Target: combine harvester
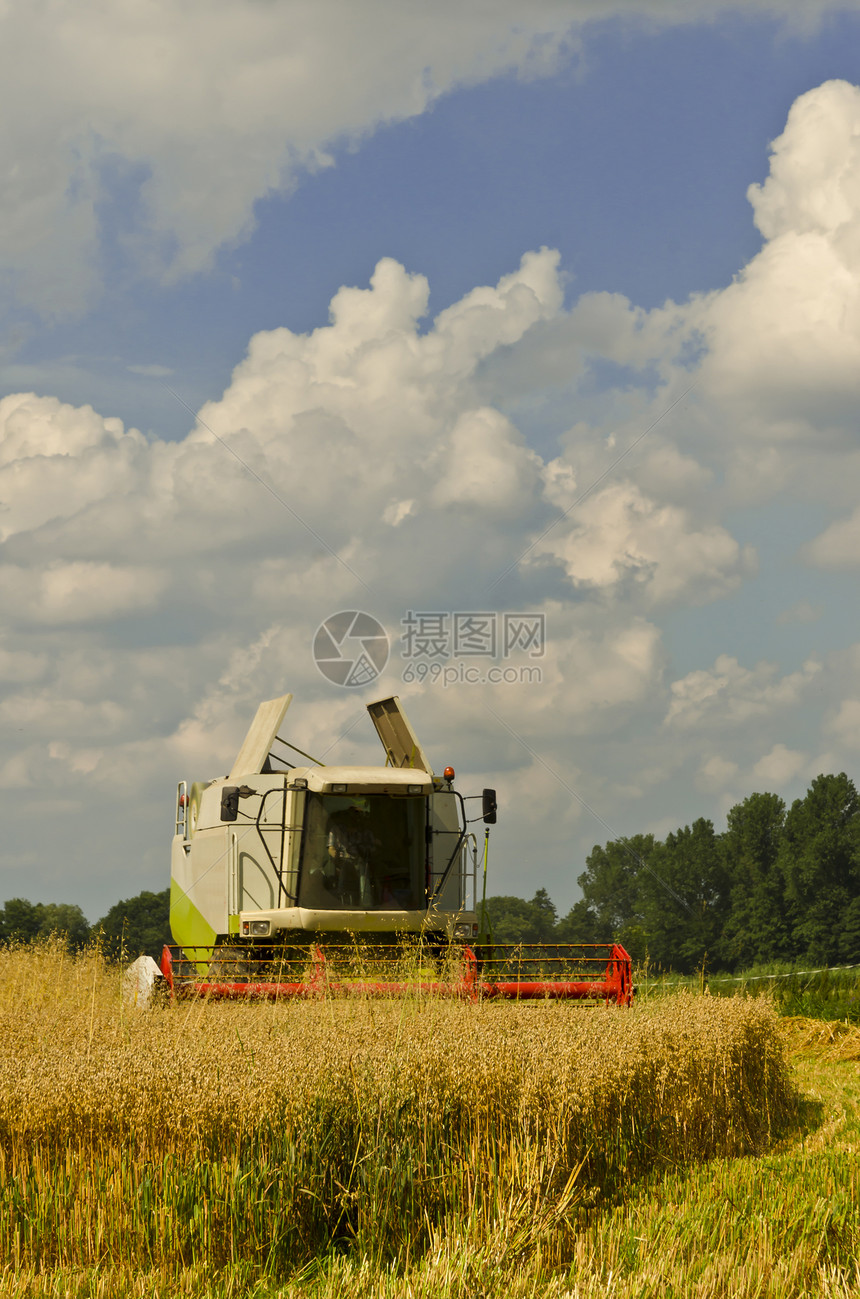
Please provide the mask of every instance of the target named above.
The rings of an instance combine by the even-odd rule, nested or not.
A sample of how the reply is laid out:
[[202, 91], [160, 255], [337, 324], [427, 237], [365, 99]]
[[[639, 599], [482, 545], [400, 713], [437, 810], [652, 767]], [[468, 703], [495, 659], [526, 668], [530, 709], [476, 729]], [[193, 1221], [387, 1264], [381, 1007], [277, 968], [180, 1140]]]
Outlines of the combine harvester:
[[[340, 994], [368, 996], [427, 995], [468, 998], [571, 999], [629, 1004], [632, 998], [631, 959], [620, 945], [501, 945], [487, 940], [480, 930], [476, 891], [480, 858], [485, 896], [489, 828], [485, 829], [482, 853], [471, 823], [496, 823], [496, 791], [483, 789], [481, 815], [468, 819], [463, 796], [453, 787], [453, 768], [435, 776], [396, 696], [367, 705], [386, 754], [386, 766], [325, 766], [278, 736], [292, 695], [262, 703], [228, 776], [205, 783], [178, 783], [171, 867], [170, 927], [176, 946], [163, 948], [161, 968], [173, 996], [289, 998]], [[308, 765], [291, 765], [275, 746], [297, 753]]]

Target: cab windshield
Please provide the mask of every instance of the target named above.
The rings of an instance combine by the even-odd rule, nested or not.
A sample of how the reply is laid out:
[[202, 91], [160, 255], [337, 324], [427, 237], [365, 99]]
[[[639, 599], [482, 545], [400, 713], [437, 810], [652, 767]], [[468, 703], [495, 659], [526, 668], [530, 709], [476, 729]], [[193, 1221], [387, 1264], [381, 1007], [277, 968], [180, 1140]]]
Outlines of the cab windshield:
[[423, 909], [425, 905], [425, 801], [423, 797], [393, 797], [386, 795], [349, 796], [307, 793], [298, 905], [314, 909], [397, 910]]

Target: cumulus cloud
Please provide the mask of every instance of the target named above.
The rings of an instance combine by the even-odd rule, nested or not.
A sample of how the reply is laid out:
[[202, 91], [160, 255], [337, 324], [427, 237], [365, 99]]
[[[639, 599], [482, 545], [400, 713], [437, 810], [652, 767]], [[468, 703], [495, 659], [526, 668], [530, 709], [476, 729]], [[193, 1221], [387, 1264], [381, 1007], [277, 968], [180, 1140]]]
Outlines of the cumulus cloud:
[[695, 782], [696, 787], [704, 792], [720, 791], [735, 782], [740, 768], [736, 762], [717, 755], [713, 755], [700, 763]]
[[641, 588], [647, 604], [655, 606], [682, 599], [692, 604], [703, 603], [728, 593], [754, 568], [754, 552], [740, 548], [736, 540], [719, 524], [698, 528], [689, 511], [677, 505], [660, 504], [645, 496], [637, 485], [627, 482], [610, 486], [588, 498], [576, 511], [575, 516], [536, 544], [533, 554], [560, 560], [574, 586], [627, 591], [632, 586]]
[[[139, 614], [171, 600], [207, 619], [220, 616], [229, 598], [232, 617], [276, 620], [283, 609], [318, 605], [356, 587], [351, 567], [362, 563], [368, 585], [403, 554], [388, 555], [391, 528], [416, 531], [407, 544], [423, 557], [423, 578], [432, 588], [460, 557], [463, 538], [478, 517], [486, 530], [541, 502], [541, 463], [513, 424], [495, 408], [473, 404], [471, 378], [482, 357], [514, 342], [561, 307], [556, 253], [546, 250], [524, 256], [521, 267], [492, 286], [476, 289], [421, 330], [428, 294], [427, 281], [384, 258], [366, 289], [343, 287], [333, 299], [330, 324], [303, 336], [282, 328], [255, 335], [223, 398], [203, 406], [198, 424], [181, 443], [149, 441], [117, 420], [30, 393], [0, 400], [0, 539], [6, 544], [0, 582], [7, 624], [52, 626]], [[434, 568], [426, 565], [427, 521], [444, 510], [452, 513], [444, 528], [450, 551], [437, 547]]]
[[752, 184], [748, 192], [756, 225], [768, 241], [789, 234], [813, 233], [834, 235], [838, 245], [856, 257], [860, 198], [860, 130], [860, 88], [834, 79], [800, 96], [792, 105], [784, 133], [773, 142], [769, 176], [762, 185]]
[[701, 322], [710, 346], [702, 367], [702, 385], [717, 399], [767, 417], [767, 423], [758, 427], [768, 436], [789, 440], [844, 424], [860, 393], [860, 87], [832, 80], [799, 97], [791, 108], [783, 134], [773, 143], [770, 173], [763, 185], [749, 187], [756, 222], [767, 242], [732, 284], [701, 303]]
[[0, 570], [0, 598], [7, 618], [25, 623], [34, 622], [57, 626], [80, 622], [101, 621], [118, 618], [131, 612], [154, 607], [164, 588], [165, 580], [162, 574], [145, 566], [131, 567], [104, 563], [56, 561], [36, 573], [20, 566], [4, 565]]
[[810, 657], [800, 670], [780, 677], [778, 664], [761, 661], [752, 669], [744, 668], [735, 657], [724, 654], [718, 657], [712, 669], [695, 670], [671, 684], [671, 701], [666, 717], [667, 725], [687, 729], [696, 726], [731, 727], [794, 705], [821, 670], [820, 662]]
[[[5, 125], [0, 160], [5, 180], [0, 202], [0, 260], [22, 300], [52, 314], [78, 310], [97, 289], [101, 254], [99, 214], [111, 210], [121, 246], [141, 272], [165, 279], [207, 268], [219, 246], [241, 239], [253, 225], [253, 203], [274, 191], [288, 191], [306, 172], [332, 165], [337, 148], [387, 123], [418, 115], [448, 90], [510, 72], [531, 78], [553, 72], [576, 47], [579, 32], [591, 19], [630, 16], [670, 23], [716, 14], [727, 6], [719, 0], [680, 5], [671, 0], [534, 0], [527, 10], [513, 0], [499, 0], [490, 8], [476, 0], [436, 8], [397, 0], [370, 0], [348, 8], [337, 0], [262, 4], [254, 0], [193, 0], [181, 6], [158, 0], [143, 6], [105, 6], [93, 0], [58, 0], [47, 15], [39, 5], [6, 5], [0, 12], [0, 107]], [[761, 12], [798, 16], [791, 0], [754, 0]]]
[[37, 680], [44, 675], [47, 665], [47, 656], [43, 654], [37, 654], [25, 650], [11, 651], [4, 648], [0, 641], [0, 683], [8, 684], [13, 683], [17, 684]]
[[847, 698], [842, 701], [836, 714], [828, 723], [827, 730], [832, 737], [845, 749], [850, 752], [860, 749], [860, 699], [854, 698]]
[[753, 766], [752, 773], [755, 779], [765, 782], [769, 786], [778, 789], [789, 783], [802, 773], [807, 766], [808, 758], [803, 752], [787, 748], [784, 744], [778, 743]]
[[32, 393], [10, 395], [0, 400], [0, 543], [18, 533], [32, 531], [52, 519], [66, 519], [106, 497], [120, 498], [139, 485], [145, 442], [136, 430], [125, 431], [120, 419], [99, 417], [90, 407], [76, 408], [49, 397], [39, 397]]
[[860, 564], [860, 507], [849, 516], [835, 520], [820, 534], [809, 543], [804, 552], [806, 558], [812, 565], [825, 569], [854, 569]]
[[525, 446], [524, 438], [505, 417], [491, 408], [481, 408], [463, 416], [456, 422], [442, 451], [446, 466], [432, 493], [432, 502], [439, 506], [475, 507], [499, 515], [516, 516], [533, 495], [539, 479], [540, 459]]

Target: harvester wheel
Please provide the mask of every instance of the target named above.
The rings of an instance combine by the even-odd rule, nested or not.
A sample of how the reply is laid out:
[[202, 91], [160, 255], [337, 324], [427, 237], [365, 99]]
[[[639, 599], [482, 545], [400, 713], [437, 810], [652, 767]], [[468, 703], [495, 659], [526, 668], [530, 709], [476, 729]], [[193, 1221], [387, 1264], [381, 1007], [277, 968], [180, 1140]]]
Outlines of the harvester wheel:
[[234, 982], [247, 979], [253, 976], [255, 967], [247, 947], [228, 944], [220, 944], [214, 948], [209, 966], [208, 975], [210, 981]]

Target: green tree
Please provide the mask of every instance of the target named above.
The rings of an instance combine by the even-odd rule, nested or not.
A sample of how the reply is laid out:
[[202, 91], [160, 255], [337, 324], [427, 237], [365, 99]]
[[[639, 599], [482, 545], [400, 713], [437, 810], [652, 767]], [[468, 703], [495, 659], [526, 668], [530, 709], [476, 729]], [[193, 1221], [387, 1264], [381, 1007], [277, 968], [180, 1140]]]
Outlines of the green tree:
[[513, 896], [501, 895], [487, 898], [486, 908], [494, 941], [501, 943], [534, 943], [551, 942], [555, 939], [556, 909], [545, 889], [539, 889], [530, 901]]
[[[796, 954], [817, 963], [828, 964], [851, 959], [857, 954], [855, 901], [860, 891], [860, 797], [853, 783], [844, 772], [837, 775], [819, 775], [812, 783], [804, 799], [795, 801], [786, 817], [779, 862], [785, 881], [785, 892], [790, 911], [791, 937]], [[851, 929], [843, 931], [843, 920]]]
[[557, 909], [549, 894], [545, 888], [541, 888], [536, 891], [529, 905], [534, 908], [539, 918], [538, 924], [547, 937], [542, 941], [550, 941], [554, 936], [557, 920]]
[[646, 864], [655, 851], [654, 835], [648, 834], [610, 842], [604, 848], [596, 844], [586, 860], [586, 871], [577, 878], [585, 906], [578, 914], [580, 919], [587, 913], [593, 917], [595, 930], [600, 936], [596, 941], [616, 940], [622, 942], [636, 959], [644, 956], [643, 919], [640, 883]]
[[584, 897], [573, 905], [567, 914], [557, 922], [555, 936], [556, 940], [563, 943], [595, 943], [612, 941], [612, 932], [601, 931], [596, 914]]
[[40, 904], [39, 938], [53, 934], [65, 935], [71, 948], [80, 949], [86, 945], [91, 935], [90, 926], [80, 907], [73, 904]]
[[39, 932], [39, 921], [38, 906], [21, 897], [6, 901], [0, 915], [0, 936], [6, 942], [29, 942], [36, 938]]
[[721, 839], [723, 857], [730, 890], [730, 905], [720, 945], [721, 960], [730, 968], [745, 968], [759, 961], [785, 960], [791, 956], [792, 945], [785, 893], [785, 883], [779, 860], [785, 826], [785, 803], [774, 793], [753, 793], [730, 810], [727, 817], [727, 828]]
[[595, 847], [587, 859], [587, 869], [578, 882], [583, 891], [582, 904], [562, 924], [571, 941], [587, 941], [573, 936], [573, 925], [581, 933], [590, 932], [595, 942], [613, 939], [623, 944], [635, 960], [649, 958], [662, 968], [690, 972], [717, 948], [728, 907], [728, 884], [712, 822], [702, 819], [669, 835], [664, 844], [650, 835], [638, 835]]
[[131, 960], [142, 954], [148, 954], [156, 960], [160, 958], [163, 946], [172, 941], [169, 926], [170, 889], [157, 893], [145, 890], [133, 898], [116, 903], [94, 927], [94, 932], [101, 932], [104, 938], [106, 955], [114, 959], [127, 958]]
[[668, 835], [663, 844], [657, 844], [640, 878], [641, 907], [649, 957], [660, 967], [684, 973], [694, 972], [709, 955], [713, 959], [718, 948], [729, 905], [728, 880], [714, 827], [711, 821], [702, 818]]
[[839, 951], [840, 959], [847, 963], [860, 963], [860, 893], [848, 905], [843, 913], [840, 924], [840, 940]]
[[70, 947], [76, 949], [84, 946], [90, 938], [90, 927], [80, 907], [73, 904], [34, 904], [25, 899], [18, 898], [7, 901], [0, 911], [0, 941], [17, 942], [28, 942], [56, 934], [65, 937]]

